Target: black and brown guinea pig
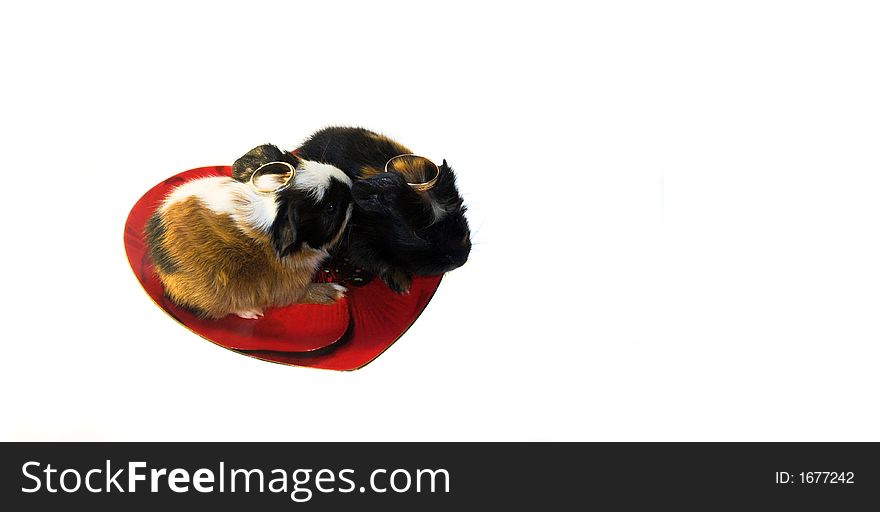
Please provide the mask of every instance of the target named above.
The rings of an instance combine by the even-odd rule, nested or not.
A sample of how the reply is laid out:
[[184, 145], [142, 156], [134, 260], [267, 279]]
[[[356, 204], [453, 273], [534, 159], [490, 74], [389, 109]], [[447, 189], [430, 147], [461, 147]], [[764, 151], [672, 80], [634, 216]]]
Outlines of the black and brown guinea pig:
[[[384, 136], [362, 128], [342, 127], [328, 127], [313, 134], [295, 153], [302, 158], [331, 165], [340, 169], [352, 179], [353, 215], [348, 234], [338, 248], [337, 253], [349, 259], [351, 263], [381, 277], [391, 289], [403, 294], [409, 290], [413, 275], [437, 275], [454, 269], [466, 263], [471, 248], [470, 233], [465, 214], [466, 209], [456, 186], [454, 173], [445, 160], [438, 166], [421, 157], [401, 157], [413, 153], [408, 148]], [[250, 176], [248, 169], [233, 167], [233, 177], [246, 182]]]
[[244, 318], [258, 318], [266, 308], [297, 303], [330, 303], [342, 297], [347, 290], [338, 284], [312, 283], [312, 276], [332, 246], [338, 242], [352, 213], [349, 177], [332, 165], [301, 159], [267, 144], [254, 149], [238, 161], [240, 165], [252, 165], [254, 170], [265, 164], [253, 182], [240, 182], [228, 177], [208, 177], [189, 181], [171, 191], [148, 221], [145, 232], [151, 258], [166, 294], [173, 302], [204, 318], [218, 319], [232, 313]]

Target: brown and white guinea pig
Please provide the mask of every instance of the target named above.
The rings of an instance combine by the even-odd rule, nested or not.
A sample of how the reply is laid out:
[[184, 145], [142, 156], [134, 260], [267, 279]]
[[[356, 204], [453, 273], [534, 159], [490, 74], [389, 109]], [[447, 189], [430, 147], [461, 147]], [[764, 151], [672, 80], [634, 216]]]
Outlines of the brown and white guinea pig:
[[[303, 158], [336, 166], [352, 179], [353, 212], [350, 233], [338, 247], [337, 253], [349, 259], [353, 264], [381, 277], [391, 289], [403, 294], [409, 290], [413, 275], [437, 275], [454, 269], [466, 263], [471, 248], [470, 233], [463, 203], [455, 183], [455, 174], [445, 161], [439, 166], [419, 158], [391, 158], [412, 153], [408, 148], [384, 136], [362, 128], [328, 127], [313, 134], [295, 153]], [[233, 166], [233, 177], [247, 182], [253, 169]], [[428, 183], [436, 176], [437, 180], [428, 190], [418, 191], [408, 184]]]
[[352, 213], [350, 190], [351, 180], [336, 167], [299, 158], [268, 145], [256, 148], [237, 161], [242, 165], [251, 165], [253, 169], [270, 162], [287, 162], [296, 169], [293, 179], [285, 184], [287, 165], [273, 165], [260, 172], [253, 184], [240, 182], [228, 177], [208, 177], [189, 181], [172, 190], [148, 221], [145, 232], [151, 258], [167, 296], [175, 303], [204, 318], [218, 319], [232, 313], [244, 318], [258, 318], [266, 308], [297, 303], [327, 304], [342, 297], [347, 289], [339, 285], [311, 283], [313, 275], [332, 246], [337, 243]]

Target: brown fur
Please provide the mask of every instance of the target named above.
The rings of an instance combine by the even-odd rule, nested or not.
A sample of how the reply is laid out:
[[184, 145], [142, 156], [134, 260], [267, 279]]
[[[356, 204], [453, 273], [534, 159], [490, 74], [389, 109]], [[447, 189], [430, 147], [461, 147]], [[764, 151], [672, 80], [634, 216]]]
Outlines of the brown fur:
[[177, 268], [171, 273], [157, 272], [168, 296], [176, 303], [193, 308], [207, 318], [220, 318], [228, 314], [243, 311], [259, 311], [272, 306], [281, 306], [299, 302], [328, 303], [339, 297], [339, 292], [331, 287], [311, 284], [311, 277], [318, 263], [326, 256], [326, 252], [306, 247], [280, 260], [269, 242], [268, 235], [237, 224], [229, 216], [211, 211], [195, 196], [169, 205], [161, 214], [160, 220], [164, 227], [164, 235], [159, 242]]

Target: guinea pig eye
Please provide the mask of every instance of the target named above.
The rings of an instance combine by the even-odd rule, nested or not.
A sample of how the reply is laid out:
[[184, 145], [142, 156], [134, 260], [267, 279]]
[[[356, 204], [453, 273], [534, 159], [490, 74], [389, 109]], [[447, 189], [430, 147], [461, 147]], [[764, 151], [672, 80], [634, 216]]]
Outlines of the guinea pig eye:
[[325, 211], [326, 213], [331, 214], [335, 212], [337, 208], [337, 207], [336, 203], [332, 202], [328, 203], [325, 207]]

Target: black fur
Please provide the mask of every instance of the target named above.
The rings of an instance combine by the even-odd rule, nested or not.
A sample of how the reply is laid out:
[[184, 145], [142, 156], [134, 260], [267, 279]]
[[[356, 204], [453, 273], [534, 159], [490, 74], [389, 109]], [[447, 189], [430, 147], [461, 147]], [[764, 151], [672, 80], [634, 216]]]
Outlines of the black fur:
[[[401, 175], [393, 172], [366, 177], [362, 170], [365, 165], [382, 170], [390, 158], [410, 151], [393, 141], [362, 128], [332, 127], [316, 132], [295, 153], [302, 158], [334, 165], [347, 174], [353, 180], [352, 195], [355, 207], [350, 225], [350, 233], [336, 251], [356, 265], [378, 275], [395, 291], [404, 292], [408, 290], [412, 275], [436, 275], [456, 268], [466, 263], [471, 247], [470, 234], [463, 203], [455, 183], [455, 175], [444, 159], [440, 169], [440, 175], [436, 185], [423, 195], [412, 190]], [[434, 222], [431, 200], [444, 206], [446, 213], [439, 221]], [[425, 168], [421, 181], [432, 179], [431, 168]]]
[[158, 211], [152, 214], [148, 220], [144, 230], [145, 236], [149, 250], [150, 257], [155, 266], [161, 271], [167, 274], [173, 273], [177, 271], [177, 266], [164, 247], [162, 240], [164, 238], [165, 228]]
[[332, 178], [329, 187], [320, 201], [316, 201], [308, 192], [288, 187], [278, 193], [278, 214], [271, 228], [272, 242], [280, 258], [299, 249], [304, 243], [313, 248], [321, 248], [332, 241], [344, 222], [351, 199], [350, 191], [347, 185]]

